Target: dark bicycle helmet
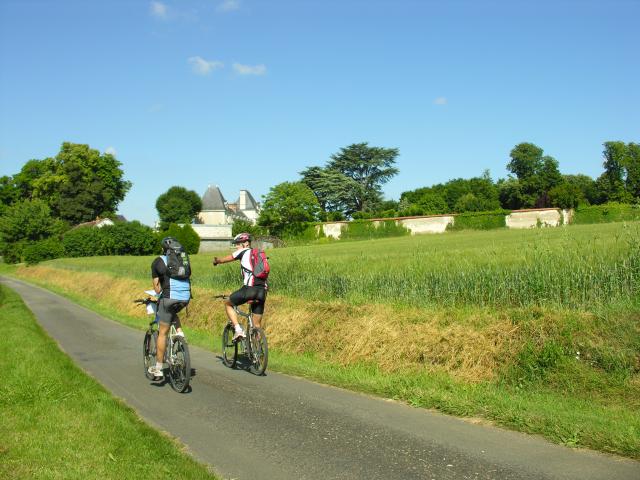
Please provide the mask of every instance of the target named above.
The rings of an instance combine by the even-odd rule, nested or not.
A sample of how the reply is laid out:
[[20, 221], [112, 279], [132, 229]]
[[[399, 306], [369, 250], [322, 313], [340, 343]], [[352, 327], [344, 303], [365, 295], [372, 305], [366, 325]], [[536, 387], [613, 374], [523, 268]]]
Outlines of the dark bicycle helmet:
[[243, 232], [236, 235], [232, 241], [233, 244], [238, 244], [243, 243], [247, 241], [251, 242], [251, 235], [248, 233]]
[[182, 248], [182, 246], [175, 238], [171, 237], [166, 237], [162, 239], [161, 244], [162, 250], [165, 254], [168, 250], [173, 249], [177, 249]]

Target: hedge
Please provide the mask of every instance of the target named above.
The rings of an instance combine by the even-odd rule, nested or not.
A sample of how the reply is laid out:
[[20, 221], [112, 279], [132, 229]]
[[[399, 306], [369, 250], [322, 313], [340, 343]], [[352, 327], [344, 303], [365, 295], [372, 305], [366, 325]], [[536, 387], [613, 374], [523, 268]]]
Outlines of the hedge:
[[485, 212], [471, 212], [455, 215], [453, 224], [447, 225], [447, 230], [462, 230], [466, 229], [481, 230], [486, 230], [506, 227], [506, 217], [512, 212], [505, 210], [499, 210], [501, 211]]
[[636, 205], [616, 203], [606, 203], [608, 204], [580, 207], [578, 207], [574, 212], [572, 223], [577, 224], [589, 224], [640, 220], [640, 205]]
[[410, 231], [406, 228], [398, 223], [394, 220], [376, 221], [376, 222], [364, 220], [355, 220], [348, 223], [342, 230], [340, 240], [349, 239], [369, 239], [393, 237], [409, 235]]

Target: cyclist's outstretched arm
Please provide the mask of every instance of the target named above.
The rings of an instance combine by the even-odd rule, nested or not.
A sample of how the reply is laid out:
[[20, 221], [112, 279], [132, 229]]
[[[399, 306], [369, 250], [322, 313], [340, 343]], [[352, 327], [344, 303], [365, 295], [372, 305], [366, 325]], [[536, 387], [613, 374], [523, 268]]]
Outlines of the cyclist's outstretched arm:
[[220, 258], [215, 256], [212, 262], [214, 266], [224, 263], [228, 263], [236, 260], [232, 255], [228, 255]]

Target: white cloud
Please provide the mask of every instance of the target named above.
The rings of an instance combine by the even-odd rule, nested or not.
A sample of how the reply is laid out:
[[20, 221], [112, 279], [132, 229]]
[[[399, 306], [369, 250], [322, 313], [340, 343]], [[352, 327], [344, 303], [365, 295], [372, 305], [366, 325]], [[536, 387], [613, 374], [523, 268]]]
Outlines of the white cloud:
[[150, 5], [150, 11], [152, 16], [159, 18], [166, 19], [168, 15], [168, 10], [166, 5], [160, 2], [156, 1], [152, 1]]
[[208, 75], [212, 70], [220, 69], [224, 67], [224, 63], [217, 61], [210, 61], [203, 58], [199, 56], [189, 57], [188, 61], [192, 66], [194, 72], [200, 75]]
[[105, 149], [105, 154], [109, 154], [115, 157], [116, 155], [117, 157], [117, 152], [115, 148], [112, 146], [110, 146]]
[[240, 0], [223, 0], [223, 2], [222, 3], [218, 5], [217, 10], [221, 12], [227, 12], [239, 9], [240, 7]]
[[434, 101], [433, 103], [436, 105], [446, 105], [447, 103], [447, 98], [445, 97], [437, 97]]
[[234, 63], [233, 68], [235, 72], [241, 75], [262, 75], [266, 74], [266, 66], [262, 64], [253, 66], [240, 64], [238, 63]]

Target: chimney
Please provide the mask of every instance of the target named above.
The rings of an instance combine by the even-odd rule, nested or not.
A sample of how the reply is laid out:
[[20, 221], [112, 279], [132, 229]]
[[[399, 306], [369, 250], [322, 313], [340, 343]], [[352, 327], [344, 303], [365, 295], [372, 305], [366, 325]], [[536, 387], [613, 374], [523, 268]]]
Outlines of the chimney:
[[247, 191], [245, 190], [240, 190], [239, 201], [239, 208], [242, 212], [243, 211], [247, 209]]

